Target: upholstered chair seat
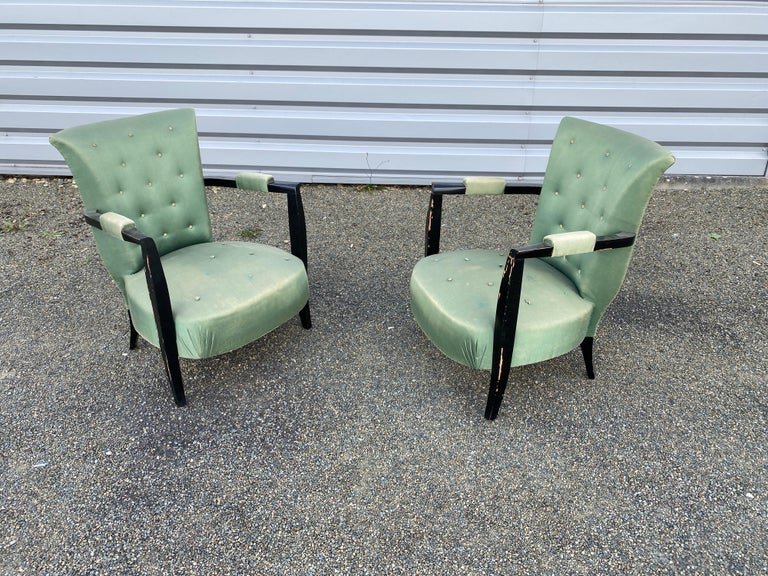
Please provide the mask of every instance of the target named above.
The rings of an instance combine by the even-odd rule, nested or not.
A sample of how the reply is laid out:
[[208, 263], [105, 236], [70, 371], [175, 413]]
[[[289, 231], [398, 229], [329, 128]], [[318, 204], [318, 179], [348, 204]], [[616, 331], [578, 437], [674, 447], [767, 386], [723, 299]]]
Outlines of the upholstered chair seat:
[[[428, 338], [449, 358], [475, 369], [490, 369], [493, 355], [494, 322], [502, 272], [507, 254], [489, 250], [475, 249], [448, 252], [423, 258], [414, 268], [411, 283], [411, 309], [417, 322]], [[517, 343], [513, 350], [510, 366], [519, 366], [542, 361], [561, 355], [577, 347], [586, 335], [594, 305], [580, 296], [574, 284], [564, 275], [544, 261], [532, 260], [524, 269], [518, 322]]]
[[[257, 339], [281, 325], [301, 311], [309, 297], [307, 278], [302, 261], [278, 248], [248, 242], [211, 242], [194, 245], [171, 252], [160, 259], [166, 275], [173, 311], [179, 357], [197, 359], [212, 357], [241, 347]], [[155, 346], [159, 346], [156, 324], [144, 272], [140, 271], [125, 277], [126, 296], [135, 328], [140, 335]]]

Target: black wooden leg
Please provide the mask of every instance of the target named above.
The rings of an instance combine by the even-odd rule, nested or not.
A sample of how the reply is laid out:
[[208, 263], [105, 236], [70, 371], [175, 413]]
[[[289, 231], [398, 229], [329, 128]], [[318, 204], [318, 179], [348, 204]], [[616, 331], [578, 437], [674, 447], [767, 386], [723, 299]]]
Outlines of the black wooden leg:
[[181, 407], [187, 405], [178, 355], [176, 346], [172, 346], [170, 350], [161, 345], [161, 351], [165, 367], [168, 380], [176, 405]]
[[587, 374], [589, 379], [595, 379], [593, 364], [593, 337], [585, 337], [580, 346], [582, 351], [586, 367]]
[[310, 329], [312, 325], [311, 319], [310, 308], [309, 302], [307, 302], [304, 308], [299, 313], [302, 325], [306, 329]]
[[495, 420], [498, 414], [503, 398], [508, 381], [511, 363], [511, 353], [502, 348], [498, 357], [500, 360], [493, 365], [491, 373], [491, 380], [485, 412], [485, 418], [488, 420]]
[[138, 334], [134, 326], [130, 312], [128, 310], [128, 315], [130, 331], [129, 342], [129, 349], [134, 350], [136, 347]]

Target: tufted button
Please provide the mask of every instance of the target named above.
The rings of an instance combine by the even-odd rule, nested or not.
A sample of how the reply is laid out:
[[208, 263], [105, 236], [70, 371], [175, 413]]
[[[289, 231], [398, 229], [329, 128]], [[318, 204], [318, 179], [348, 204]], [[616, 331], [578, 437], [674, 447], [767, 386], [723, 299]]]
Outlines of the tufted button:
[[119, 190], [118, 193], [120, 195], [124, 195], [124, 191], [123, 190]]
[[585, 207], [585, 203], [582, 203], [581, 206], [582, 209], [586, 208]]
[[173, 131], [173, 126], [169, 126], [168, 129], [169, 131]]
[[604, 185], [602, 188], [603, 191], [607, 191], [607, 185]]
[[448, 277], [447, 280], [448, 282], [452, 282], [453, 280], [453, 278], [452, 277]]
[[97, 143], [93, 143], [92, 146], [93, 148], [97, 148], [98, 147]]
[[122, 161], [121, 164], [122, 167], [126, 167], [127, 165], [125, 161]]
[[464, 261], [470, 261], [470, 258], [468, 257], [464, 257]]
[[214, 255], [210, 255], [210, 259], [215, 259], [216, 256]]
[[148, 187], [152, 187], [152, 183], [151, 181], [147, 181], [147, 185]]
[[495, 284], [492, 282], [487, 282], [488, 287], [489, 286], [493, 286]]
[[157, 152], [157, 157], [160, 158], [163, 156], [162, 152], [157, 151], [159, 152]]
[[144, 215], [146, 214], [142, 213], [140, 215], [141, 218], [143, 218], [146, 216]]
[[610, 152], [608, 151], [605, 152], [605, 157], [610, 157]]
[[193, 227], [192, 223], [191, 225], [190, 223], [188, 226], [188, 229], [192, 229]]
[[168, 233], [166, 232], [165, 232], [161, 235], [164, 237], [168, 237]]
[[573, 139], [570, 139], [570, 144], [574, 144], [575, 143], [575, 139], [571, 138]]
[[560, 230], [561, 229], [565, 228], [564, 227], [564, 226], [561, 222], [559, 225]]
[[582, 175], [581, 176], [581, 172], [577, 172], [576, 174], [576, 178], [579, 179], [580, 179]]
[[176, 203], [175, 202], [171, 202], [171, 205], [172, 207], [176, 207]]
[[130, 132], [128, 134], [129, 139], [130, 138], [134, 137], [134, 133]]
[[194, 297], [195, 301], [199, 301], [200, 300], [200, 296], [196, 296]]
[[179, 178], [184, 178], [184, 174], [183, 173], [179, 173]]
[[554, 195], [557, 196], [559, 196], [559, 191], [554, 191]]

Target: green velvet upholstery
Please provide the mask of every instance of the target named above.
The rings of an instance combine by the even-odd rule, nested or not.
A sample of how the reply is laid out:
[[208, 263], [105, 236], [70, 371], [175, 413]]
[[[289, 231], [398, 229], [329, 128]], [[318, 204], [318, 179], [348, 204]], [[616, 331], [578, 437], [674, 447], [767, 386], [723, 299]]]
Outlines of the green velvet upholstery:
[[[65, 158], [76, 181], [86, 210], [117, 213], [134, 221], [141, 232], [154, 238], [161, 256], [186, 246], [211, 240], [211, 228], [203, 181], [194, 111], [190, 109], [179, 109], [96, 123], [70, 128], [51, 136], [51, 142]], [[143, 268], [140, 247], [119, 240], [99, 230], [94, 230], [95, 241], [103, 262], [124, 295], [124, 278]]]
[[[94, 229], [97, 246], [103, 262], [123, 294], [136, 331], [155, 346], [160, 345], [156, 318], [150, 299], [141, 248], [120, 238], [122, 231], [135, 223], [137, 231], [152, 238], [157, 247], [168, 288], [179, 356], [189, 358], [205, 358], [238, 348], [264, 335], [301, 311], [308, 302], [308, 281], [304, 262], [288, 252], [260, 244], [237, 242], [212, 242], [194, 111], [190, 109], [179, 109], [102, 122], [71, 128], [53, 135], [50, 140], [65, 158], [77, 183], [86, 209], [102, 212], [98, 220], [103, 230]], [[266, 175], [250, 175], [241, 180], [249, 187], [266, 190], [273, 177]], [[309, 327], [308, 305], [301, 320]]]
[[[660, 177], [674, 162], [674, 156], [653, 141], [613, 128], [566, 116], [561, 122], [553, 143], [541, 191], [530, 243], [540, 243], [547, 234], [574, 231], [589, 230], [598, 236], [622, 231], [636, 234], [654, 187]], [[596, 305], [586, 336], [593, 336], [604, 311], [618, 292], [628, 268], [633, 248], [615, 250], [551, 259], [550, 263], [568, 277], [576, 286], [582, 296]]]
[[[623, 248], [593, 252], [594, 237], [622, 232], [636, 233], [654, 186], [661, 175], [675, 159], [658, 144], [626, 132], [574, 118], [563, 118], [554, 140], [541, 192], [530, 244], [541, 244], [545, 238], [565, 254], [572, 252], [589, 252], [584, 254], [526, 260], [524, 264], [518, 320], [512, 331], [514, 338], [511, 367], [545, 360], [568, 352], [593, 335], [604, 311], [617, 292], [627, 271], [632, 248]], [[494, 322], [506, 252], [476, 250], [434, 254], [419, 261], [413, 271], [410, 286], [411, 307], [417, 322], [428, 338], [447, 356], [470, 367], [490, 369], [494, 345]], [[556, 235], [575, 231], [588, 231], [577, 239]]]
[[108, 212], [100, 215], [99, 222], [104, 233], [117, 239], [122, 240], [122, 234], [124, 230], [135, 228], [135, 222], [132, 220], [114, 212]]
[[[421, 259], [414, 268], [411, 281], [411, 309], [418, 324], [438, 348], [451, 359], [476, 369], [490, 369], [493, 351], [494, 321], [500, 281], [506, 254], [488, 250], [465, 250], [442, 253]], [[512, 366], [524, 365], [552, 358], [572, 350], [583, 339], [594, 308], [592, 303], [581, 298], [572, 282], [557, 270], [542, 260], [531, 260], [525, 266], [517, 336], [512, 358]]]
[[466, 195], [499, 195], [504, 194], [506, 183], [505, 178], [489, 177], [468, 177], [463, 180]]
[[[273, 330], [297, 314], [308, 300], [308, 288], [305, 270], [302, 261], [279, 248], [247, 242], [213, 242], [194, 245], [177, 250], [161, 257], [173, 309], [179, 356], [186, 358], [207, 358], [238, 348]], [[154, 345], [158, 345], [157, 329], [143, 271], [125, 277], [126, 293], [135, 327], [139, 334]]]
[[553, 247], [552, 257], [568, 256], [573, 255], [592, 252], [595, 248], [596, 236], [593, 232], [587, 231], [575, 231], [547, 235], [543, 239], [543, 244]]
[[236, 183], [238, 188], [266, 192], [268, 191], [268, 185], [274, 182], [274, 179], [271, 175], [262, 173], [241, 173], [236, 176]]

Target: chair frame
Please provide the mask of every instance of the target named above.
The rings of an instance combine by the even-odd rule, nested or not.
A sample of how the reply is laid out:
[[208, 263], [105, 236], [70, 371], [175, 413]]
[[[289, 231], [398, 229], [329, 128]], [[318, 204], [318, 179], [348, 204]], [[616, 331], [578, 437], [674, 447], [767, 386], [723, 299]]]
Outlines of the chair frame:
[[[490, 383], [484, 416], [488, 420], [495, 420], [498, 414], [508, 382], [515, 340], [525, 259], [551, 257], [554, 247], [541, 243], [520, 246], [510, 249], [506, 261], [499, 290], [495, 315], [493, 339], [493, 351]], [[466, 194], [466, 188], [463, 184], [443, 183], [435, 182], [432, 187], [425, 228], [425, 257], [439, 253], [443, 195]], [[626, 232], [619, 232], [614, 234], [597, 237], [594, 251], [622, 248], [633, 246], [636, 235]], [[585, 337], [580, 346], [584, 358], [588, 379], [594, 379], [593, 354], [593, 337]], [[529, 186], [505, 185], [504, 194], [540, 194], [541, 186]]]
[[[186, 406], [186, 399], [180, 367], [172, 305], [160, 256], [154, 239], [134, 227], [122, 231], [123, 240], [138, 245], [141, 249], [147, 285], [157, 328], [159, 345], [172, 395], [177, 406]], [[291, 253], [302, 261], [308, 271], [306, 227], [305, 218], [299, 183], [272, 182], [268, 186], [269, 192], [286, 194], [287, 200]], [[235, 180], [219, 178], [204, 178], [204, 185], [231, 188], [237, 188]], [[299, 314], [302, 325], [306, 330], [312, 327], [309, 301], [308, 301]], [[84, 211], [84, 218], [87, 223], [97, 229], [101, 229], [98, 211]], [[128, 315], [130, 332], [129, 341], [129, 350], [136, 347], [138, 334], [135, 328], [129, 310]]]

